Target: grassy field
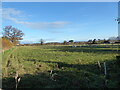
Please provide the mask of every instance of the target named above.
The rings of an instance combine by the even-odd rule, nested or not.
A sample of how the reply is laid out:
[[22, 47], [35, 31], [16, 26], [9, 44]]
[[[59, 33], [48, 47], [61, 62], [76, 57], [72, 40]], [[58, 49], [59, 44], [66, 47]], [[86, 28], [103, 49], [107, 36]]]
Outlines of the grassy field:
[[[116, 62], [117, 49], [117, 45], [105, 45], [79, 46], [73, 48], [72, 46], [48, 46], [42, 45], [44, 46], [18, 46], [4, 52], [3, 57], [2, 67], [3, 71], [2, 70], [3, 78], [3, 88], [14, 88], [15, 86], [15, 80], [14, 78], [17, 70], [21, 79], [21, 80], [18, 86], [18, 88], [78, 88], [106, 88], [104, 87], [113, 88], [120, 87], [120, 77], [119, 79], [120, 73], [120, 67], [117, 61]], [[107, 70], [107, 74], [105, 77], [104, 72], [104, 62], [106, 63]], [[99, 61], [101, 65], [101, 70], [98, 66], [98, 61]]]

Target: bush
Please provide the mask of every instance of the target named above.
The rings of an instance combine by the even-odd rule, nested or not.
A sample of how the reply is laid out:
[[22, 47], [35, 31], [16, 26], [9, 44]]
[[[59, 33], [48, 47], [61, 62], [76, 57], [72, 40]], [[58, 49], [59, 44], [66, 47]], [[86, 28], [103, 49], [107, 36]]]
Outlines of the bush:
[[0, 38], [2, 41], [2, 49], [5, 50], [6, 50], [12, 47], [13, 45], [14, 44], [7, 39], [5, 38]]

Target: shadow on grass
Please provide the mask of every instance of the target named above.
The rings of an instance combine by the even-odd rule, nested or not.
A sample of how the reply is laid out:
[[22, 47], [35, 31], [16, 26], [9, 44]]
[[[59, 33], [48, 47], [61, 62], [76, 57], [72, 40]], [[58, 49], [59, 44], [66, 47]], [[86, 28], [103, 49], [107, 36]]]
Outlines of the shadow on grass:
[[[101, 78], [91, 73], [85, 72], [85, 71], [80, 73], [76, 72], [59, 71], [58, 71], [57, 75], [53, 77], [50, 77], [50, 75], [48, 75], [49, 73], [40, 74], [42, 73], [32, 75], [30, 74], [26, 74], [20, 77], [22, 77], [22, 78], [19, 84], [18, 88], [84, 88], [97, 87], [95, 88], [100, 87], [105, 87], [104, 83], [104, 79]], [[11, 78], [3, 78], [3, 89], [11, 88], [15, 88], [15, 82], [14, 78], [10, 77]]]
[[110, 46], [105, 46], [107, 47], [103, 46], [78, 46], [74, 47], [70, 46], [61, 46], [54, 48], [57, 49], [53, 51], [57, 51], [68, 52], [81, 52], [94, 53], [113, 53], [117, 54], [118, 53], [117, 50], [117, 46], [114, 47]]
[[[50, 72], [51, 71], [41, 72], [37, 73], [32, 75], [33, 74], [25, 74], [21, 76], [21, 82], [19, 84], [18, 88], [107, 88], [105, 87], [112, 88], [120, 87], [120, 77], [119, 79], [120, 73], [120, 68], [115, 60], [107, 61], [106, 60], [107, 68], [107, 75], [108, 73], [107, 80], [107, 85], [105, 85], [105, 80], [104, 73], [103, 62], [101, 62], [102, 66], [102, 70], [100, 71], [97, 64], [89, 64], [85, 65], [77, 64], [67, 64], [62, 62], [44, 61], [33, 60], [29, 60], [29, 61], [33, 61], [40, 62], [57, 64], [57, 65], [53, 71], [51, 75]], [[3, 88], [15, 88], [15, 79], [12, 77], [8, 77], [10, 78], [3, 78]], [[71, 70], [74, 68], [78, 69], [76, 70]], [[72, 69], [70, 69], [71, 67]]]
[[[40, 62], [47, 63], [49, 65], [50, 64], [54, 64], [53, 67], [56, 68], [60, 69], [69, 68], [74, 68], [78, 70], [85, 70], [93, 73], [93, 72], [97, 74], [103, 73], [103, 71], [99, 72], [99, 68], [96, 62], [96, 64], [69, 64], [62, 62], [49, 61], [45, 61], [32, 59], [28, 59], [27, 61], [31, 61], [35, 63]], [[101, 64], [103, 63], [102, 61]], [[55, 65], [55, 66], [54, 67], [54, 65]], [[94, 69], [96, 70], [93, 70]]]

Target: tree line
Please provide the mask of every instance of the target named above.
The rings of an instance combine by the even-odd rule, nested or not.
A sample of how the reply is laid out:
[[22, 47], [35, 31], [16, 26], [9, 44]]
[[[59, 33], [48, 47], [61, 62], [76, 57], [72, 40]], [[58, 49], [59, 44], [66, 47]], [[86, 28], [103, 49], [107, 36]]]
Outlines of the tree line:
[[[23, 40], [23, 36], [26, 35], [21, 31], [23, 30], [19, 30], [19, 29], [12, 26], [5, 26], [3, 29], [2, 44], [4, 49], [4, 47], [5, 47], [9, 48], [20, 43], [20, 42], [18, 41]], [[39, 42], [41, 43], [37, 43], [35, 44], [35, 43], [31, 45], [69, 45], [72, 44], [70, 45], [79, 44], [99, 44], [108, 43], [106, 44], [113, 42], [111, 43], [115, 43], [119, 40], [118, 39], [117, 37], [110, 37], [110, 38], [106, 40], [106, 39], [101, 40], [103, 39], [95, 39], [91, 40], [93, 39], [83, 42], [77, 42], [73, 40], [69, 40], [69, 41], [64, 40], [62, 43], [59, 42], [55, 42], [45, 43], [45, 40], [44, 39], [40, 39]], [[25, 44], [28, 45], [30, 44]]]

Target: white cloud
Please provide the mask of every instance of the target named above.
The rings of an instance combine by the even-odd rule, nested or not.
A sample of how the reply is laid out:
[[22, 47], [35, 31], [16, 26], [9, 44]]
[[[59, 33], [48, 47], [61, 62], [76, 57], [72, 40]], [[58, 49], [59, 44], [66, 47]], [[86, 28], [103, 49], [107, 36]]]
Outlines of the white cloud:
[[63, 21], [48, 22], [30, 22], [19, 20], [18, 18], [22, 17], [22, 15], [24, 15], [22, 11], [17, 10], [13, 8], [3, 8], [2, 12], [3, 11], [2, 13], [3, 17], [3, 19], [6, 19], [15, 22], [13, 23], [21, 24], [29, 28], [36, 29], [40, 29], [38, 30], [43, 29], [50, 29], [59, 28], [63, 28], [68, 24], [70, 23]]
[[18, 16], [24, 12], [17, 10], [13, 8], [3, 8], [2, 10], [3, 12], [3, 16], [4, 14], [6, 18], [6, 16], [14, 15]]
[[[32, 23], [28, 22], [24, 22], [24, 24], [28, 27], [32, 28], [33, 29], [46, 29], [51, 28], [49, 29], [54, 28], [61, 28], [65, 27], [66, 23], [67, 24], [69, 23], [67, 22], [60, 21], [62, 22], [58, 21], [56, 22], [34, 22]], [[21, 21], [21, 23], [22, 23], [22, 22]]]

